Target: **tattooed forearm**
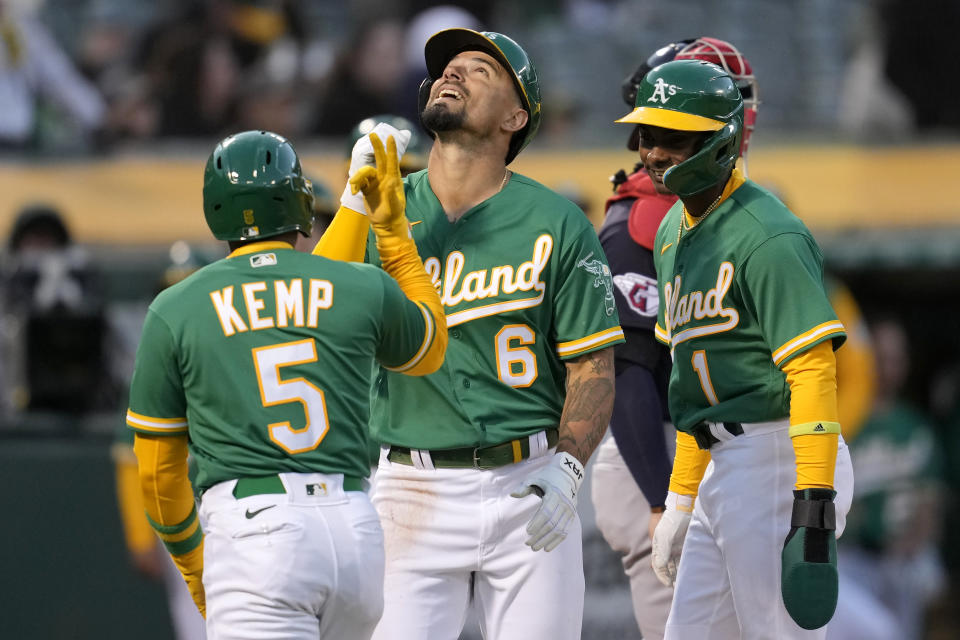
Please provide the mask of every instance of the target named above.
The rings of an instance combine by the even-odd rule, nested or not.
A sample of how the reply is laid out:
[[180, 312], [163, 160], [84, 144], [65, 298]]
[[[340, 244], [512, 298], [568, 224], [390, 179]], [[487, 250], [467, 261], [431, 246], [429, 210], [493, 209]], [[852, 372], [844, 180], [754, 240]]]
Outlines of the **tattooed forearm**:
[[567, 374], [566, 397], [559, 429], [558, 451], [566, 451], [585, 464], [603, 437], [613, 410], [614, 384], [613, 349], [609, 348], [587, 354], [567, 364]]

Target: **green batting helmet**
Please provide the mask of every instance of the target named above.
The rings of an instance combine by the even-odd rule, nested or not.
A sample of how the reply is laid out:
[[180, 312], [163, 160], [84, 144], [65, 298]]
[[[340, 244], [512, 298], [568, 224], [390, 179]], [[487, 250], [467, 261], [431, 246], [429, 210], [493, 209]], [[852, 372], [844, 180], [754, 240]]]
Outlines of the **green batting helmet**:
[[435, 33], [425, 44], [425, 57], [429, 78], [421, 88], [421, 113], [425, 105], [424, 88], [428, 94], [430, 84], [441, 76], [448, 62], [460, 52], [477, 50], [487, 53], [493, 57], [506, 69], [510, 71], [523, 106], [529, 116], [526, 126], [513, 135], [506, 158], [506, 164], [510, 163], [533, 138], [539, 128], [541, 119], [541, 102], [539, 82], [535, 66], [525, 51], [511, 38], [497, 32], [480, 32], [463, 28], [452, 28]]
[[710, 132], [699, 151], [690, 158], [666, 171], [663, 178], [665, 186], [678, 196], [690, 196], [708, 189], [723, 179], [739, 157], [743, 126], [744, 105], [741, 94], [734, 80], [720, 66], [700, 60], [675, 60], [652, 68], [641, 81], [636, 99], [636, 108], [617, 122], [642, 124], [676, 130], [702, 132]]
[[[401, 116], [390, 114], [382, 114], [366, 118], [357, 124], [350, 132], [346, 156], [350, 157], [355, 143], [362, 137], [370, 133], [378, 123], [382, 122], [390, 125], [399, 130], [407, 130], [411, 132], [411, 136], [404, 154], [400, 160], [400, 167], [402, 172], [409, 172], [416, 171], [426, 168], [430, 149], [428, 139], [423, 135], [421, 130], [409, 120]], [[385, 140], [381, 141], [386, 144]]]
[[291, 143], [281, 136], [267, 131], [248, 131], [228, 136], [218, 144], [208, 159], [204, 174], [203, 203], [205, 218], [214, 236], [219, 240], [238, 241], [273, 236], [295, 230], [306, 236], [310, 236], [314, 197], [311, 183], [303, 177], [298, 157]]

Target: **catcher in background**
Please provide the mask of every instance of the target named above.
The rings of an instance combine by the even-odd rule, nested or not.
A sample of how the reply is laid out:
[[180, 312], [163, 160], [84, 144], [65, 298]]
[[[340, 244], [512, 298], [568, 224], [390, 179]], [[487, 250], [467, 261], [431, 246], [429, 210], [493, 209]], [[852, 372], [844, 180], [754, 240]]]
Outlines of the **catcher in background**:
[[[610, 263], [621, 324], [627, 341], [615, 348], [616, 393], [609, 437], [600, 445], [592, 470], [591, 492], [598, 527], [610, 546], [621, 555], [624, 570], [629, 579], [635, 617], [645, 640], [662, 639], [674, 590], [658, 581], [651, 564], [651, 536], [665, 507], [672, 455], [665, 437], [665, 423], [670, 422], [667, 410], [667, 388], [671, 367], [670, 350], [654, 338], [658, 299], [653, 250], [654, 236], [667, 210], [678, 200], [674, 194], [659, 193], [640, 162], [629, 176], [621, 169], [613, 179], [617, 193], [608, 200], [599, 238]], [[742, 143], [742, 164], [745, 171], [747, 148], [758, 105], [756, 84], [750, 64], [730, 42], [705, 37], [675, 42], [656, 50], [622, 84], [623, 101], [633, 107], [642, 78], [654, 67], [674, 59], [698, 59], [717, 63], [734, 78], [744, 98], [746, 123]], [[626, 146], [632, 151], [639, 151], [640, 124], [634, 126]]]
[[[409, 376], [435, 372], [444, 358], [447, 334], [441, 303], [408, 234], [402, 199], [394, 197], [400, 181], [396, 143], [388, 138], [386, 151], [374, 135], [375, 167], [366, 167], [354, 177], [353, 188], [364, 192], [384, 269], [327, 260], [293, 250], [298, 235], [310, 235], [313, 193], [290, 142], [265, 131], [248, 131], [225, 138], [209, 156], [204, 175], [204, 214], [214, 237], [228, 242], [232, 253], [160, 293], [147, 312], [131, 385], [127, 423], [134, 431], [142, 495], [148, 518], [180, 570], [201, 613], [207, 613], [207, 632], [213, 638], [369, 638], [382, 611], [383, 532], [365, 490], [369, 467], [366, 454], [367, 396], [355, 392], [367, 386], [374, 361]], [[187, 473], [187, 450], [197, 462], [196, 486], [201, 495], [198, 515]]]
[[[454, 29], [437, 32], [424, 47], [429, 76], [420, 89], [422, 122], [434, 137], [427, 170], [408, 175], [403, 189], [412, 235], [441, 294], [451, 331], [447, 358], [439, 371], [414, 383], [383, 369], [374, 384], [371, 431], [383, 446], [373, 499], [384, 527], [386, 553], [385, 610], [374, 637], [380, 640], [428, 640], [458, 637], [471, 606], [477, 610], [483, 635], [500, 640], [572, 640], [581, 636], [584, 584], [581, 535], [576, 503], [584, 466], [606, 430], [613, 401], [613, 345], [622, 341], [608, 268], [593, 227], [575, 205], [527, 177], [512, 172], [506, 167], [536, 134], [540, 120], [539, 84], [533, 62], [515, 41], [499, 33]], [[342, 209], [316, 250], [353, 248], [355, 260], [364, 255], [363, 201], [351, 203], [345, 192]], [[378, 261], [376, 248], [370, 247], [370, 262]], [[355, 230], [353, 237], [332, 232]]]
[[669, 209], [657, 232], [653, 249], [659, 291], [656, 337], [670, 347], [674, 362], [669, 385], [669, 411], [677, 431], [676, 451], [664, 513], [653, 535], [653, 566], [659, 578], [676, 589], [664, 636], [668, 639], [823, 638], [837, 600], [836, 535], [842, 532], [851, 499], [853, 479], [849, 453], [841, 435], [837, 412], [834, 350], [846, 337], [824, 291], [821, 253], [808, 230], [781, 202], [735, 169], [744, 129], [744, 101], [732, 77], [716, 65], [698, 60], [672, 60], [649, 71], [641, 81], [633, 111], [618, 121], [639, 125], [640, 158], [658, 193], [675, 193], [681, 200]]

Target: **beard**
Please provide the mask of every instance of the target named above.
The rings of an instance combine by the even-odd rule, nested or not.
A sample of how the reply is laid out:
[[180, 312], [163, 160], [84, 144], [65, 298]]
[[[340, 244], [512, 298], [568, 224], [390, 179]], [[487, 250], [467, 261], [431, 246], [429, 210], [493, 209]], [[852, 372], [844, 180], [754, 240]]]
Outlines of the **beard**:
[[431, 104], [425, 107], [421, 115], [421, 119], [423, 124], [427, 129], [436, 133], [458, 130], [462, 127], [465, 118], [463, 110], [456, 113], [452, 112], [443, 104]]

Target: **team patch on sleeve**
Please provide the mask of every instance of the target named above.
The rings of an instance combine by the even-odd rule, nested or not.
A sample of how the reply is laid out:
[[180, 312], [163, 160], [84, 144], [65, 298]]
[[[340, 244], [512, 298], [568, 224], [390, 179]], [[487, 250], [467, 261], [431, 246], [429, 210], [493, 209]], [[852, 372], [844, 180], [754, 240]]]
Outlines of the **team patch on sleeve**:
[[188, 429], [188, 423], [186, 417], [176, 418], [159, 418], [142, 415], [134, 412], [128, 409], [126, 420], [127, 425], [138, 431], [161, 434], [179, 434], [186, 433]]
[[844, 335], [845, 331], [841, 321], [833, 320], [819, 325], [797, 336], [783, 345], [773, 352], [772, 357], [775, 365], [779, 365], [790, 357], [825, 339]]
[[610, 268], [607, 264], [600, 260], [593, 257], [593, 252], [589, 252], [585, 257], [578, 261], [577, 267], [582, 269], [594, 276], [593, 287], [598, 288], [602, 286], [604, 289], [604, 302], [606, 315], [611, 316], [615, 313], [616, 309], [615, 299], [613, 293], [613, 288]]
[[561, 358], [565, 358], [578, 355], [604, 347], [622, 341], [624, 335], [621, 327], [616, 326], [580, 339], [567, 342], [559, 343], [556, 346], [557, 353]]

